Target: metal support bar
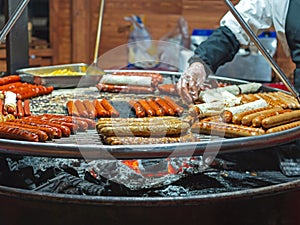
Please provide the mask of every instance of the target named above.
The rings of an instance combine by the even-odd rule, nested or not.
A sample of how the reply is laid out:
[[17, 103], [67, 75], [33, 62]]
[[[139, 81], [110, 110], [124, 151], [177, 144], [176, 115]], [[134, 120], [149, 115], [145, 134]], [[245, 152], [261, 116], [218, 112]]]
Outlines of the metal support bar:
[[224, 0], [233, 15], [248, 35], [252, 41], [269, 63], [274, 71], [292, 94], [298, 101], [300, 104], [300, 99], [299, 94], [293, 85], [292, 85], [287, 77], [274, 60], [251, 29], [248, 24], [247, 24], [239, 13], [231, 2], [230, 0]]
[[28, 11], [27, 7], [29, 0], [21, 0], [21, 2], [17, 0], [6, 0], [5, 14], [6, 20], [9, 24], [5, 31], [8, 33], [6, 40], [6, 50], [7, 66], [7, 70], [8, 74], [15, 74], [17, 69], [28, 67], [29, 63], [28, 29]]

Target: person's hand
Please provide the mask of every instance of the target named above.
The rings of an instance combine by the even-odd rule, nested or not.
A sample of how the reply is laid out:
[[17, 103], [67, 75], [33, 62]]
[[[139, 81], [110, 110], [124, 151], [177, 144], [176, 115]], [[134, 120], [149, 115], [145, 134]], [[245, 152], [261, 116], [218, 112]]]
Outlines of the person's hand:
[[182, 75], [179, 80], [176, 86], [178, 94], [179, 94], [183, 101], [189, 104], [195, 102], [199, 97], [200, 89], [205, 80], [207, 75], [206, 74], [205, 68], [203, 64], [199, 62], [193, 62], [189, 67]]

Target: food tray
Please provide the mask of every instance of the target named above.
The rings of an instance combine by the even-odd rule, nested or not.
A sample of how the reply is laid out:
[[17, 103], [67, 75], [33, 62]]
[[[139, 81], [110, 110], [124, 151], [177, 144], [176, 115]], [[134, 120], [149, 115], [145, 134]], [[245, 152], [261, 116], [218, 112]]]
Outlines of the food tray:
[[[127, 145], [111, 146], [102, 144], [102, 143], [95, 129], [84, 133], [79, 133], [68, 138], [63, 138], [49, 142], [43, 143], [35, 143], [23, 141], [0, 139], [0, 152], [7, 154], [43, 156], [51, 157], [72, 158], [99, 159], [126, 159], [172, 157], [186, 156], [208, 154], [219, 154], [244, 151], [255, 150], [270, 148], [277, 148], [278, 145], [282, 145], [294, 142], [300, 137], [300, 127], [296, 127], [285, 131], [257, 136], [225, 139], [207, 136], [199, 137], [197, 142], [166, 144], [144, 145]], [[162, 74], [167, 82], [175, 82], [181, 73], [155, 71], [150, 72], [158, 72]], [[224, 83], [237, 84], [248, 83], [245, 81], [229, 78], [210, 76], [212, 78]], [[135, 95], [124, 95], [120, 93], [114, 94], [116, 98], [120, 99], [138, 97]], [[279, 90], [261, 86], [263, 91], [277, 91]], [[69, 92], [82, 92], [82, 89], [68, 89]], [[63, 89], [55, 90], [53, 94], [60, 95]], [[107, 97], [112, 93], [101, 93]]]
[[[70, 64], [50, 66], [41, 67], [27, 68], [17, 70], [17, 73], [20, 74], [21, 80], [24, 82], [33, 83], [39, 85], [52, 86], [56, 89], [63, 88], [88, 87], [97, 84], [100, 80], [102, 76], [98, 74], [96, 75], [88, 74], [90, 75], [81, 75], [75, 74], [76, 73], [86, 73], [87, 69], [88, 69], [88, 65], [83, 63], [77, 64]], [[63, 69], [76, 72], [73, 74], [65, 75], [61, 74], [53, 75], [46, 75], [58, 70], [65, 70]]]

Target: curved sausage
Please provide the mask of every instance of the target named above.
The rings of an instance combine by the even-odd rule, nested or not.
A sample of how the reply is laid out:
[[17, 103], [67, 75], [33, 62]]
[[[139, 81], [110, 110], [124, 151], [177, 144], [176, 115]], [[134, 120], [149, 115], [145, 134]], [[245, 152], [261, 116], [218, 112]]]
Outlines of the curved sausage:
[[283, 108], [279, 107], [274, 107], [274, 108], [262, 110], [258, 110], [258, 111], [247, 115], [242, 118], [242, 125], [248, 126], [252, 125], [252, 120], [257, 117], [260, 116], [262, 116], [273, 112], [277, 112], [283, 110]]

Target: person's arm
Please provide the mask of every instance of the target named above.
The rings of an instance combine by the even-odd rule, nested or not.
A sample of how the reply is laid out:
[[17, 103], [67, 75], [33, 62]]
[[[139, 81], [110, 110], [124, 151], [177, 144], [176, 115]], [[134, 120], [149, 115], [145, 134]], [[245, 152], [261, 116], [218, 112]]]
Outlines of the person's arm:
[[231, 61], [240, 48], [240, 45], [234, 34], [232, 33], [230, 29], [225, 26], [221, 26], [213, 32], [211, 36], [207, 40], [203, 42], [197, 47], [195, 51], [195, 55], [191, 58], [190, 57], [189, 63], [191, 64], [194, 62], [204, 62], [210, 69], [214, 73], [220, 65], [222, 65], [226, 62]]
[[[177, 85], [177, 89], [179, 94], [185, 102], [190, 103], [198, 99], [200, 88], [202, 84], [210, 73], [214, 73], [221, 65], [229, 61], [231, 61], [241, 46], [245, 46], [250, 43], [250, 39], [231, 13], [229, 12], [220, 20], [220, 27], [214, 31], [214, 33], [206, 40], [200, 44], [189, 61], [190, 66], [182, 75]], [[257, 34], [271, 27], [273, 23], [272, 18], [272, 5], [269, 0], [241, 0], [235, 7], [244, 19], [250, 26], [256, 35]]]

